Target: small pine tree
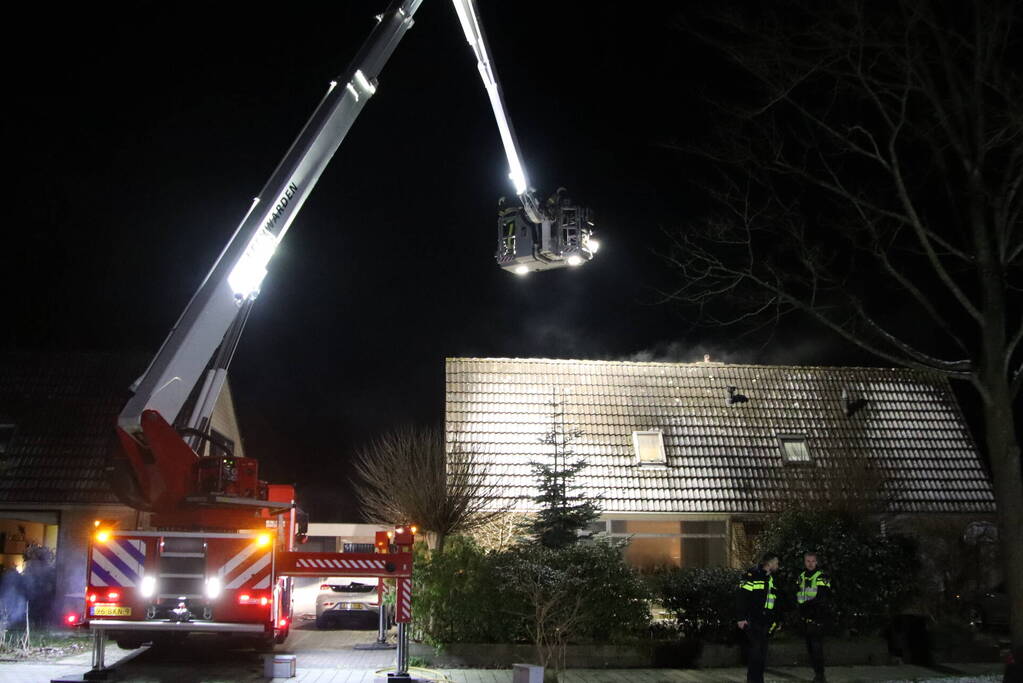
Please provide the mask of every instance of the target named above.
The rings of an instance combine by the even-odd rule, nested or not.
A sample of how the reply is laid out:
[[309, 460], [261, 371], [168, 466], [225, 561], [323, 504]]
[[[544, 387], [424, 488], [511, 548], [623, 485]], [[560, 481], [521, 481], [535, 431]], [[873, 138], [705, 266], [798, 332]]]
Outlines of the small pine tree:
[[572, 480], [585, 466], [585, 460], [569, 461], [574, 452], [569, 445], [583, 433], [579, 430], [571, 430], [566, 427], [563, 405], [554, 394], [551, 404], [551, 430], [539, 441], [552, 449], [553, 460], [550, 464], [531, 462], [538, 484], [539, 494], [532, 499], [540, 507], [535, 516], [523, 526], [523, 531], [545, 548], [565, 548], [590, 535], [586, 530], [588, 525], [599, 516], [599, 509], [595, 501], [572, 491]]

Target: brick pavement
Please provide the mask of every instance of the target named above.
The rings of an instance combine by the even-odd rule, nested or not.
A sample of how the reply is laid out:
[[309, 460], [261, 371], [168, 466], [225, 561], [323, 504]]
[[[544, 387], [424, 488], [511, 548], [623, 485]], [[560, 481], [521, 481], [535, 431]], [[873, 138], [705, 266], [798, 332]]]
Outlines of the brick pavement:
[[[111, 644], [106, 653], [108, 664], [128, 656], [118, 667], [117, 681], [140, 683], [217, 683], [263, 681], [261, 656], [251, 651], [225, 649], [222, 641], [197, 639], [171, 651], [124, 651]], [[277, 652], [294, 652], [297, 657], [298, 673], [294, 683], [373, 683], [376, 672], [393, 664], [395, 651], [355, 650], [353, 646], [360, 642], [372, 642], [375, 633], [365, 631], [321, 631], [300, 627]], [[943, 672], [912, 666], [833, 667], [827, 671], [830, 683], [846, 683], [892, 681], [954, 681], [974, 683], [1001, 683], [1000, 666], [996, 664], [949, 665]], [[738, 668], [698, 670], [570, 670], [561, 676], [562, 683], [743, 683], [745, 671]], [[89, 668], [90, 654], [86, 653], [48, 663], [0, 663], [0, 683], [46, 683], [55, 678], [81, 675]], [[511, 683], [511, 672], [506, 670], [478, 670], [456, 669], [444, 671], [445, 679], [454, 683]], [[813, 680], [809, 668], [787, 667], [768, 670], [767, 681], [789, 683]]]

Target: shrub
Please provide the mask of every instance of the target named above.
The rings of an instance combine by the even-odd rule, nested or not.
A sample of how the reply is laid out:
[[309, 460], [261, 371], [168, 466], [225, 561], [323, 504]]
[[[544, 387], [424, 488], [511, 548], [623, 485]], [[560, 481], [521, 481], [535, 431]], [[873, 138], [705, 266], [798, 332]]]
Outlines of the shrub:
[[682, 636], [688, 638], [694, 637], [715, 642], [729, 642], [734, 636], [736, 591], [741, 573], [737, 570], [722, 568], [683, 568], [668, 570], [651, 576], [650, 580], [655, 594], [660, 603], [675, 619]]
[[535, 642], [540, 630], [558, 629], [557, 642], [617, 642], [639, 634], [649, 623], [647, 586], [624, 561], [620, 545], [605, 541], [586, 542], [558, 550], [537, 545], [518, 545], [504, 551], [486, 552], [468, 537], [453, 537], [442, 554], [430, 553], [422, 548], [417, 550], [413, 598], [416, 620], [422, 639], [433, 644], [464, 642]]
[[792, 511], [781, 514], [769, 524], [757, 541], [758, 552], [772, 551], [780, 555], [781, 567], [775, 582], [779, 589], [780, 608], [792, 623], [798, 618], [795, 603], [796, 581], [803, 568], [803, 552], [817, 550], [820, 564], [832, 579], [835, 626], [860, 632], [871, 632], [883, 628], [913, 596], [917, 581], [918, 564], [914, 545], [907, 537], [894, 534], [881, 535], [879, 526], [854, 515], [838, 512]]
[[502, 605], [503, 586], [498, 578], [493, 554], [488, 554], [469, 538], [461, 536], [449, 538], [443, 553], [428, 552], [423, 544], [416, 547], [413, 599], [413, 612], [418, 636], [430, 644], [464, 642], [519, 642], [527, 639], [519, 620], [508, 615]]

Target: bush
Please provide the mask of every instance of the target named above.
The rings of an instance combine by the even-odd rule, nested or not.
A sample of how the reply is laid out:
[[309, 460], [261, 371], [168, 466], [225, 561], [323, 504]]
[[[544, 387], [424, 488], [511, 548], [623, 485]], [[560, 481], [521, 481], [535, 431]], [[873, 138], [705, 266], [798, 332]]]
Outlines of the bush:
[[456, 536], [449, 538], [442, 553], [426, 551], [425, 545], [417, 545], [415, 559], [413, 601], [413, 612], [418, 636], [424, 641], [435, 645], [459, 642], [519, 642], [527, 639], [518, 619], [510, 617], [504, 610], [501, 597], [502, 587], [498, 578], [494, 554], [486, 552], [468, 537]]
[[734, 616], [737, 588], [741, 574], [739, 570], [720, 568], [684, 568], [668, 570], [651, 576], [650, 580], [656, 597], [661, 604], [675, 619], [681, 635], [686, 638], [698, 638], [715, 642], [728, 642], [735, 636], [735, 620]]
[[791, 511], [782, 514], [769, 524], [756, 543], [758, 552], [773, 551], [780, 556], [781, 566], [775, 582], [779, 589], [779, 606], [790, 624], [796, 622], [798, 615], [795, 606], [796, 581], [803, 568], [803, 552], [817, 550], [820, 565], [832, 578], [835, 626], [859, 632], [875, 632], [885, 627], [893, 616], [911, 600], [917, 583], [918, 565], [914, 544], [906, 537], [894, 534], [881, 535], [878, 525], [853, 515], [837, 512]]
[[534, 545], [520, 545], [495, 556], [500, 574], [506, 582], [509, 605], [525, 618], [527, 631], [532, 629], [538, 601], [552, 604], [560, 614], [551, 614], [552, 621], [566, 617], [569, 610], [575, 613], [570, 639], [577, 642], [619, 642], [635, 636], [648, 627], [650, 593], [641, 576], [624, 561], [621, 544], [600, 539], [557, 549]]
[[415, 618], [421, 639], [432, 644], [464, 642], [510, 643], [535, 641], [538, 622], [572, 626], [560, 636], [572, 642], [612, 642], [628, 639], [642, 632], [649, 622], [647, 586], [625, 562], [619, 545], [603, 541], [587, 542], [556, 550], [534, 545], [518, 545], [504, 551], [486, 552], [467, 537], [452, 537], [443, 553], [430, 553], [423, 548], [417, 549], [413, 598]]

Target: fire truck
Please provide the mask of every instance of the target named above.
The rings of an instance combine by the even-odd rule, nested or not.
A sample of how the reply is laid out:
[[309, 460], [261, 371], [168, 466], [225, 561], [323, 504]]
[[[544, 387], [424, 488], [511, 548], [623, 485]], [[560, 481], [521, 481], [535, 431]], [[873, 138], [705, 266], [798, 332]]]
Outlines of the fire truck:
[[[248, 636], [267, 646], [286, 639], [291, 622], [291, 575], [399, 576], [399, 604], [410, 602], [411, 557], [405, 544], [390, 556], [298, 552], [295, 547], [305, 534], [293, 487], [260, 481], [256, 460], [236, 455], [211, 428], [211, 419], [232, 358], [272, 256], [327, 165], [362, 110], [377, 90], [379, 74], [409, 27], [422, 0], [392, 0], [345, 71], [330, 84], [318, 106], [266, 183], [144, 373], [135, 383], [117, 422], [118, 447], [107, 468], [118, 497], [148, 518], [146, 526], [129, 530], [98, 523], [88, 553], [85, 624], [127, 646], [204, 631]], [[497, 265], [516, 274], [582, 265], [596, 252], [590, 212], [559, 191], [555, 200], [541, 204], [529, 185], [475, 0], [453, 0], [454, 9], [476, 61], [508, 160], [510, 178], [519, 206], [503, 205], [498, 221]]]

